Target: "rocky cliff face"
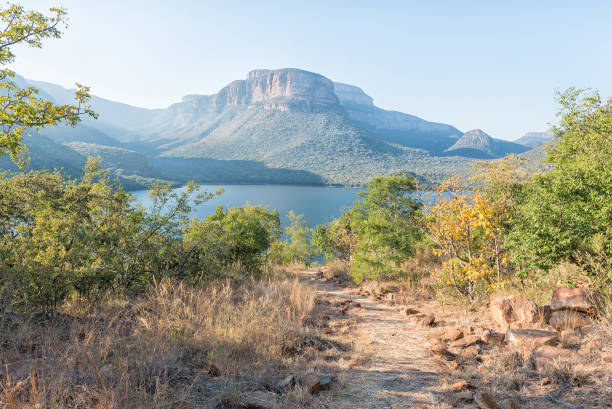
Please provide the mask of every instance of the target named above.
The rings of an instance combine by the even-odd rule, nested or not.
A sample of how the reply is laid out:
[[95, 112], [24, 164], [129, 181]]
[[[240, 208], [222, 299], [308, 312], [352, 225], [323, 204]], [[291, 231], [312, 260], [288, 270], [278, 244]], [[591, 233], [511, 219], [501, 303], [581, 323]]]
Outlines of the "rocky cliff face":
[[338, 108], [340, 103], [334, 91], [334, 86], [332, 81], [318, 74], [296, 69], [264, 70], [259, 69], [249, 72], [246, 80], [237, 80], [222, 89], [214, 98], [214, 106], [223, 107], [229, 105], [244, 105], [261, 104], [267, 109], [275, 109], [283, 111], [302, 110], [309, 111], [321, 109]]

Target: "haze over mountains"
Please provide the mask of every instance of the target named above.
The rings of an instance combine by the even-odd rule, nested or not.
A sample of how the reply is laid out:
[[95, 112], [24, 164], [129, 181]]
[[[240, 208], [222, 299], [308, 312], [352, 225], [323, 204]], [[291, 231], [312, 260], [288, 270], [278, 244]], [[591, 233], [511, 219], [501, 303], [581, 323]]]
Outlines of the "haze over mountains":
[[[202, 183], [259, 183], [360, 185], [379, 175], [408, 172], [435, 183], [454, 173], [467, 174], [476, 160], [502, 157], [510, 153], [523, 153], [550, 139], [550, 134], [531, 133], [513, 143], [496, 139], [479, 129], [463, 133], [451, 125], [430, 122], [412, 115], [376, 108], [371, 97], [357, 86], [334, 82], [321, 75], [297, 69], [261, 70], [250, 71], [246, 79], [233, 81], [214, 95], [187, 95], [179, 102], [165, 109], [143, 109], [93, 96], [91, 104], [99, 116], [98, 120], [86, 119], [74, 129], [62, 126], [44, 130], [26, 141], [30, 148], [32, 168], [63, 167], [67, 173], [78, 175], [87, 155], [102, 156], [105, 165], [119, 176], [127, 188], [138, 188], [156, 179], [181, 183], [192, 179]], [[58, 103], [72, 103], [74, 92], [53, 84], [20, 78], [16, 79], [21, 86], [31, 85], [41, 90], [41, 95]], [[6, 158], [0, 158], [0, 168], [13, 168]]]

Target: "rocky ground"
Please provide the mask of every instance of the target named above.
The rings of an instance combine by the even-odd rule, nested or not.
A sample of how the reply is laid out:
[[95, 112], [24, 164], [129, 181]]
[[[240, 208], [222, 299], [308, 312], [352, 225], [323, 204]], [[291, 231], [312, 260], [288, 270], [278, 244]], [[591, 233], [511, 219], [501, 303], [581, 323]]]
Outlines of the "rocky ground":
[[[551, 302], [553, 312], [547, 307], [539, 307], [517, 295], [493, 301], [488, 307], [477, 310], [446, 306], [442, 307], [433, 300], [408, 298], [391, 287], [382, 291], [373, 291], [349, 285], [323, 270], [304, 274], [318, 290], [317, 321], [322, 333], [335, 344], [342, 347], [312, 352], [312, 366], [315, 372], [331, 379], [329, 390], [317, 394], [320, 407], [333, 408], [561, 408], [612, 408], [612, 347], [609, 332], [590, 319], [586, 312], [589, 308], [576, 308], [576, 294], [561, 294]], [[556, 323], [557, 330], [549, 324], [551, 315], [563, 310], [563, 324]], [[573, 314], [584, 314], [579, 317], [565, 317]]]

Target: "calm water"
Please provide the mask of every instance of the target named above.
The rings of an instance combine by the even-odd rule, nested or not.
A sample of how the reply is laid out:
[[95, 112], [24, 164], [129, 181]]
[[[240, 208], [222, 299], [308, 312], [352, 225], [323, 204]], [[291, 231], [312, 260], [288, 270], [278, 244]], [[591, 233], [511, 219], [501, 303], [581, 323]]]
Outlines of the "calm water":
[[[222, 195], [195, 208], [192, 215], [199, 218], [203, 218], [215, 212], [216, 207], [220, 204], [226, 207], [234, 207], [241, 206], [247, 203], [265, 206], [279, 211], [284, 225], [287, 220], [286, 215], [291, 209], [297, 214], [303, 214], [308, 225], [312, 227], [332, 220], [337, 217], [358, 198], [357, 194], [364, 189], [352, 188], [318, 187], [296, 186], [259, 185], [224, 185], [225, 191]], [[133, 192], [138, 201], [146, 206], [149, 202], [146, 191], [137, 191]], [[202, 191], [214, 192], [218, 189], [219, 185], [201, 185]]]

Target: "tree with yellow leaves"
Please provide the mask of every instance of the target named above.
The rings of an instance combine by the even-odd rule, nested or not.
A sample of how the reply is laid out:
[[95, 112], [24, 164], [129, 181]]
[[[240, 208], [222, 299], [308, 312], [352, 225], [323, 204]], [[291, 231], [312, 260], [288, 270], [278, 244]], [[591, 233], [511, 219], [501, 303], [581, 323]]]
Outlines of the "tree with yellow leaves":
[[507, 210], [503, 203], [489, 200], [480, 192], [465, 192], [461, 190], [457, 179], [451, 179], [441, 185], [432, 198], [424, 201], [424, 211], [426, 231], [436, 246], [435, 252], [446, 257], [442, 272], [442, 283], [453, 287], [462, 295], [471, 300], [474, 299], [478, 288], [489, 288], [494, 282], [502, 279], [502, 267], [506, 260], [501, 243], [504, 215]]

